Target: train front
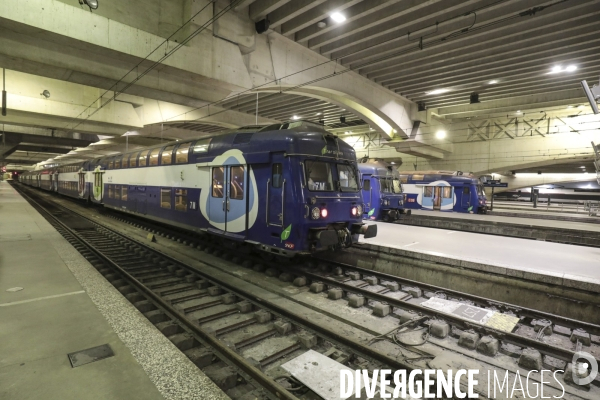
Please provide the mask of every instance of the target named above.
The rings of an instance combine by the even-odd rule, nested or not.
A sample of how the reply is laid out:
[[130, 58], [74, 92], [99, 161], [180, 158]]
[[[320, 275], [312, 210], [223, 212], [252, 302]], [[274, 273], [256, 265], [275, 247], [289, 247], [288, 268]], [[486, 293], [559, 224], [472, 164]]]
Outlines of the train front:
[[306, 135], [299, 146], [304, 147], [300, 152], [300, 165], [302, 175], [303, 229], [306, 233], [304, 246], [311, 252], [328, 249], [349, 247], [358, 240], [360, 235], [369, 238], [376, 236], [377, 228], [375, 224], [366, 224], [362, 223], [363, 205], [355, 153], [352, 147], [332, 134]]

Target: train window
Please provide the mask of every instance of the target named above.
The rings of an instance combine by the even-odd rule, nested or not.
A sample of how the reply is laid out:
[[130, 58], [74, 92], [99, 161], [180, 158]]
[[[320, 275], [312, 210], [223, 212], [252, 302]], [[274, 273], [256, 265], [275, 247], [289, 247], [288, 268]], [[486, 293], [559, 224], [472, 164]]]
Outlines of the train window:
[[244, 166], [232, 166], [230, 169], [230, 189], [229, 198], [237, 200], [242, 200], [244, 193]]
[[108, 169], [114, 169], [114, 159], [111, 159], [109, 162]]
[[117, 157], [117, 158], [114, 163], [114, 168], [116, 169], [120, 169], [121, 167], [121, 157]]
[[175, 189], [175, 210], [180, 211], [187, 211], [187, 189]]
[[370, 179], [365, 179], [363, 182], [363, 190], [370, 191], [371, 189], [371, 184]]
[[114, 190], [113, 185], [108, 185], [108, 197], [110, 198], [114, 198]]
[[120, 200], [121, 198], [121, 187], [120, 185], [116, 185], [114, 191], [115, 195], [115, 199]]
[[214, 167], [212, 175], [212, 197], [219, 198], [223, 198], [224, 171], [224, 167]]
[[211, 141], [210, 137], [209, 139], [202, 139], [197, 141], [194, 145], [193, 149], [193, 153], [197, 154], [200, 153], [204, 153], [208, 152], [209, 146]]
[[463, 187], [463, 194], [465, 195], [469, 195], [470, 193], [470, 188], [468, 186], [464, 186], [466, 187]]
[[356, 170], [352, 165], [341, 164], [337, 164], [339, 186], [341, 191], [358, 191], [358, 183], [357, 179]]
[[151, 166], [158, 165], [158, 156], [160, 152], [160, 149], [156, 149], [152, 150], [148, 158], [149, 158], [149, 165]]
[[130, 168], [135, 166], [135, 157], [133, 154], [129, 154], [124, 157], [123, 166], [123, 168]]
[[282, 184], [282, 165], [281, 163], [277, 163], [272, 165], [272, 186], [275, 188], [281, 188]]
[[310, 191], [333, 191], [333, 183], [331, 169], [331, 165], [328, 163], [320, 161], [314, 161], [308, 160], [305, 162], [306, 176], [308, 180], [307, 184]]
[[477, 194], [481, 196], [485, 196], [485, 193], [482, 185], [478, 185], [476, 186]]
[[138, 158], [138, 165], [139, 167], [143, 167], [147, 166], [148, 151], [142, 151], [144, 152], [140, 152]]
[[417, 175], [412, 175], [412, 180], [420, 181], [423, 180], [424, 176], [425, 175], [419, 174]]
[[165, 148], [162, 153], [161, 158], [161, 165], [168, 165], [172, 164], [173, 154], [174, 145]]
[[121, 196], [121, 200], [126, 201], [128, 200], [128, 187], [126, 186], [122, 186]]
[[160, 195], [161, 203], [161, 207], [171, 209], [171, 189], [169, 188], [161, 188], [161, 197]]
[[452, 198], [452, 187], [448, 186], [442, 188], [442, 198]]
[[428, 186], [423, 188], [424, 192], [423, 196], [426, 197], [430, 198], [433, 197], [434, 188], [430, 186]]
[[188, 154], [191, 143], [184, 143], [179, 146], [176, 152], [176, 163], [179, 164], [187, 163], [188, 161]]

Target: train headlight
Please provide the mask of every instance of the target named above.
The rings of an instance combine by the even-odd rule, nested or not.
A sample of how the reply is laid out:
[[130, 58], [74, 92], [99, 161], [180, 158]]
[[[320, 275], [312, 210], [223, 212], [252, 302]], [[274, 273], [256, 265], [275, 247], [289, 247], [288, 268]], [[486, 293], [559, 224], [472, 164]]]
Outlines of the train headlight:
[[328, 212], [327, 209], [323, 208], [320, 213], [321, 213], [321, 217], [324, 218], [326, 218], [328, 216]]
[[352, 216], [357, 216], [358, 212], [357, 207], [353, 207], [352, 206], [351, 211]]
[[403, 201], [401, 198], [398, 202], [398, 205], [401, 206], [403, 205]]
[[314, 207], [311, 212], [311, 217], [316, 220], [319, 219], [320, 215], [320, 209], [318, 207]]
[[357, 208], [357, 215], [362, 215], [363, 213], [363, 209], [362, 205], [359, 205], [355, 208]]

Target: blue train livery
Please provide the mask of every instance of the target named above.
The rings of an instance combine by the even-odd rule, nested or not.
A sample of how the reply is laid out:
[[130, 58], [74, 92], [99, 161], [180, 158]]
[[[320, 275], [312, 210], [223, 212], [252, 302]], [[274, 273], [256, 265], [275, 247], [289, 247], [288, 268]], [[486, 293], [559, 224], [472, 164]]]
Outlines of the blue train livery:
[[393, 173], [392, 169], [385, 164], [380, 162], [370, 162], [366, 163], [359, 163], [358, 166], [362, 181], [362, 192], [364, 205], [363, 212], [363, 218], [373, 220], [382, 220], [388, 222], [397, 220], [405, 211], [404, 207], [405, 195], [398, 175]]
[[205, 234], [212, 234], [228, 240], [222, 241], [239, 250], [260, 250], [265, 254], [288, 257], [350, 246], [362, 235], [368, 238], [376, 236], [376, 226], [362, 223], [362, 203], [355, 152], [353, 148], [318, 125], [303, 121], [287, 123], [192, 140], [172, 142], [78, 163], [24, 173], [21, 179], [23, 183], [164, 223]]
[[399, 173], [406, 197], [405, 202], [405, 209], [419, 209], [451, 212], [480, 213], [487, 213], [487, 199], [481, 182], [473, 176], [464, 174], [459, 171], [401, 171]]

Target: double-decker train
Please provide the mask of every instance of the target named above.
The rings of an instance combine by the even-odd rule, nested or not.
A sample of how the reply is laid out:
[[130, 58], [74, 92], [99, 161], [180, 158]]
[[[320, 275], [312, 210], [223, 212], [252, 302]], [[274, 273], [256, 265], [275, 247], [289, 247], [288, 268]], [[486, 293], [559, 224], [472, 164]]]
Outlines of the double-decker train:
[[[364, 204], [363, 218], [373, 220], [382, 220], [388, 222], [396, 221], [405, 211], [404, 207], [405, 195], [398, 175], [386, 164], [381, 162], [358, 163], [361, 175], [362, 183], [362, 192]], [[410, 214], [410, 210], [406, 211]]]
[[367, 238], [376, 236], [376, 226], [362, 223], [363, 210], [355, 152], [353, 148], [319, 126], [302, 120], [199, 139], [172, 142], [87, 161], [23, 173], [20, 180], [26, 184], [167, 224], [198, 232], [223, 237], [233, 247], [249, 250], [258, 249], [267, 254], [290, 257], [333, 248], [348, 247], [362, 235]]
[[459, 171], [399, 171], [401, 181], [406, 197], [404, 206], [408, 209], [418, 209], [472, 213], [487, 213], [487, 199], [481, 181], [470, 174], [466, 175]]

